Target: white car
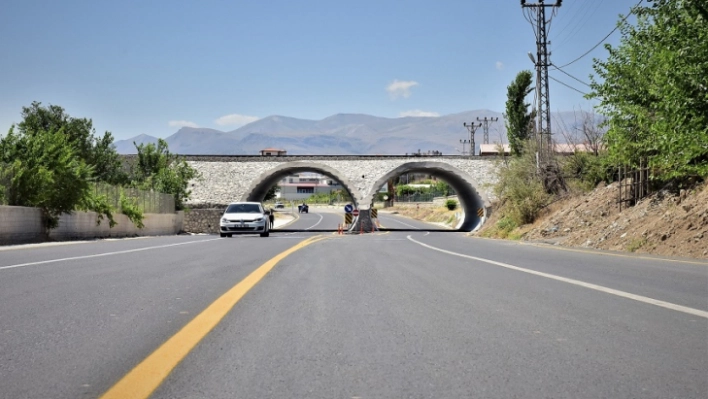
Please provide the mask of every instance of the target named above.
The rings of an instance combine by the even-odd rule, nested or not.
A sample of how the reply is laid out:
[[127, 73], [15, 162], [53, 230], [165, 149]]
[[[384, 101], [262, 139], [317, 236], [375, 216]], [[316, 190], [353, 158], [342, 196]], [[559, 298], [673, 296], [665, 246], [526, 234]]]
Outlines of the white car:
[[251, 234], [260, 233], [260, 237], [268, 237], [271, 223], [270, 218], [270, 212], [265, 210], [261, 204], [257, 202], [236, 202], [228, 205], [220, 220], [220, 237], [230, 237], [234, 234]]

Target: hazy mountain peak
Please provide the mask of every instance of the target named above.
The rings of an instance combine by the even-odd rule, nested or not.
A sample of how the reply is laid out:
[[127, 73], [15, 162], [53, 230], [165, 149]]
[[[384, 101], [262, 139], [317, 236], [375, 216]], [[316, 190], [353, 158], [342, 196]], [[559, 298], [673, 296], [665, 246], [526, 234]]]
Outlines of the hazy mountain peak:
[[[463, 122], [476, 122], [477, 117], [499, 117], [499, 120], [490, 125], [490, 142], [506, 141], [503, 114], [489, 110], [473, 110], [436, 117], [414, 117], [388, 118], [356, 113], [338, 113], [318, 121], [294, 118], [280, 115], [271, 115], [227, 133], [215, 129], [183, 127], [166, 139], [171, 152], [178, 154], [244, 154], [257, 155], [262, 148], [275, 147], [287, 150], [289, 154], [402, 154], [420, 151], [436, 150], [448, 154], [461, 153], [460, 139], [469, 139], [469, 131], [463, 126]], [[118, 153], [136, 153], [132, 142], [157, 142], [157, 138], [147, 135], [141, 135], [130, 139], [115, 142]], [[553, 113], [556, 118], [573, 122], [572, 112]], [[475, 135], [477, 145], [483, 142], [482, 128]]]

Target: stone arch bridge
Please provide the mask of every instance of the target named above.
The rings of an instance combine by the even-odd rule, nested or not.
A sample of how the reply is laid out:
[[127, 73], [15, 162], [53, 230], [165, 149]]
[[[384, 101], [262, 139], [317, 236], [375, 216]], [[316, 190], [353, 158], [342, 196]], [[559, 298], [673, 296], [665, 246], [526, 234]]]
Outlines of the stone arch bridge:
[[470, 231], [480, 227], [490, 212], [491, 186], [497, 179], [493, 158], [453, 156], [383, 156], [369, 155], [335, 156], [294, 156], [272, 157], [231, 155], [185, 155], [187, 162], [201, 173], [202, 178], [191, 182], [192, 195], [189, 204], [196, 205], [223, 205], [235, 201], [261, 201], [272, 186], [286, 176], [300, 172], [317, 172], [338, 181], [351, 197], [361, 214], [353, 226], [358, 229], [362, 223], [366, 229], [371, 223], [369, 212], [379, 188], [391, 179], [407, 173], [425, 173], [442, 179], [456, 190], [461, 205], [465, 212], [465, 218], [458, 227], [461, 231]]

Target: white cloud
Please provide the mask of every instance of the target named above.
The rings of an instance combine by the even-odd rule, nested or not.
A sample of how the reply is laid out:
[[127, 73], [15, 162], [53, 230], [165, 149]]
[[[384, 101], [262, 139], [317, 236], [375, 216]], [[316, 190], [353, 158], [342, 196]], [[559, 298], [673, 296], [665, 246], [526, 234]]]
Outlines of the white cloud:
[[242, 126], [251, 123], [261, 118], [259, 118], [254, 116], [250, 116], [237, 114], [228, 114], [230, 115], [225, 115], [215, 120], [215, 124], [222, 126]]
[[495, 65], [497, 70], [503, 70], [505, 66], [501, 61], [497, 61]]
[[168, 122], [169, 127], [187, 127], [198, 128], [199, 126], [195, 123], [190, 121], [182, 120], [173, 120]]
[[440, 115], [439, 113], [435, 112], [426, 111], [418, 110], [408, 110], [410, 111], [406, 111], [400, 112], [399, 116], [402, 117], [439, 117]]
[[411, 96], [411, 88], [420, 84], [415, 81], [400, 81], [396, 79], [386, 87], [386, 91], [388, 92], [390, 97], [394, 100], [400, 97], [407, 98]]

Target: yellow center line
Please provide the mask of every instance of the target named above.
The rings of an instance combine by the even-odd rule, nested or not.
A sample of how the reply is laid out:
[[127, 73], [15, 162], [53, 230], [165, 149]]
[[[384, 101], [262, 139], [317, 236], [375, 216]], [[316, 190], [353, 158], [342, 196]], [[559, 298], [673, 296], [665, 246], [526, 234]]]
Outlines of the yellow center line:
[[147, 398], [154, 392], [171, 372], [191, 351], [223, 318], [247, 292], [255, 286], [280, 261], [296, 251], [326, 238], [321, 236], [315, 236], [299, 243], [275, 256], [263, 264], [217, 299], [173, 336], [141, 362], [105, 393], [101, 399]]

